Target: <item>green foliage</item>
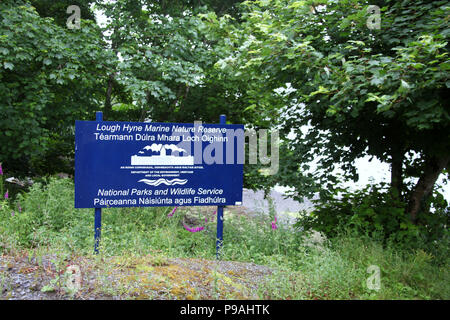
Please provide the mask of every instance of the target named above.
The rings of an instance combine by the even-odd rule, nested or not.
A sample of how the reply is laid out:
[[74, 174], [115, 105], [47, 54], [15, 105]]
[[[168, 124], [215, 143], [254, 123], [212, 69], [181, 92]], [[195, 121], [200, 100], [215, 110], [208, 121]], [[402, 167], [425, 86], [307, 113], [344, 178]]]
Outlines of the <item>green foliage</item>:
[[297, 222], [297, 226], [305, 230], [316, 230], [324, 233], [329, 237], [336, 237], [341, 230], [354, 230], [357, 234], [370, 237], [374, 239], [381, 239], [385, 242], [390, 241], [410, 247], [425, 245], [429, 246], [435, 241], [444, 241], [448, 236], [448, 226], [450, 217], [447, 203], [439, 193], [435, 195], [433, 204], [434, 210], [421, 216], [422, 221], [419, 225], [413, 224], [405, 212], [405, 204], [395, 196], [386, 184], [370, 185], [360, 190], [353, 192], [347, 190], [337, 193], [335, 197], [325, 202], [319, 202], [312, 212], [304, 214]]
[[[138, 1], [75, 1], [69, 3], [80, 7], [82, 20], [81, 29], [70, 30], [65, 25], [68, 15], [66, 11], [69, 1], [50, 2], [45, 0], [18, 1], [1, 2], [2, 18], [0, 22], [0, 111], [4, 116], [0, 121], [0, 128], [4, 134], [0, 139], [0, 157], [12, 174], [33, 176], [59, 172], [73, 172], [73, 125], [74, 121], [92, 119], [95, 111], [104, 110], [105, 120], [142, 121], [149, 119], [161, 122], [192, 122], [196, 120], [212, 123], [217, 122], [220, 114], [227, 114], [229, 122], [250, 124], [255, 128], [271, 126], [276, 121], [270, 120], [271, 110], [255, 110], [258, 101], [251, 95], [259, 85], [235, 75], [230, 76], [215, 67], [215, 63], [229, 55], [226, 45], [230, 40], [223, 37], [223, 32], [208, 24], [207, 20], [216, 21], [221, 17], [231, 24], [237, 24], [237, 4], [241, 1], [186, 1], [158, 2], [142, 0]], [[108, 19], [107, 25], [102, 29], [95, 25], [92, 10], [101, 10]], [[268, 106], [272, 104], [282, 105], [283, 100], [273, 97], [263, 103]], [[256, 170], [245, 169], [256, 180], [261, 177]]]
[[[216, 63], [216, 67], [230, 76], [234, 75], [256, 84], [249, 93], [259, 105], [263, 114], [278, 121], [284, 135], [292, 134], [293, 138], [286, 141], [285, 151], [282, 156], [281, 170], [276, 178], [266, 181], [271, 184], [275, 182], [295, 188], [295, 196], [299, 199], [319, 193], [324, 202], [342, 186], [339, 182], [358, 179], [355, 160], [368, 155], [391, 164], [393, 172], [391, 186], [397, 190], [406, 212], [417, 225], [421, 215], [430, 217], [426, 206], [438, 177], [442, 173], [448, 179], [446, 168], [450, 160], [450, 118], [448, 106], [448, 40], [449, 36], [448, 15], [450, 8], [447, 1], [367, 1], [328, 1], [258, 0], [244, 2], [242, 6], [242, 24], [226, 26], [226, 18], [206, 20], [214, 31], [229, 40], [224, 45], [230, 53]], [[375, 4], [381, 8], [381, 29], [371, 29], [366, 25], [369, 18], [368, 6]], [[279, 94], [276, 88], [286, 88], [288, 83], [292, 89], [283, 95], [286, 102], [281, 105], [265, 103]], [[416, 185], [403, 183], [411, 178], [418, 178]], [[339, 168], [342, 176], [335, 174]]]
[[[16, 209], [14, 217], [9, 206], [1, 205], [0, 233], [9, 238], [8, 243], [24, 247], [46, 247], [61, 246], [69, 252], [76, 250], [86, 253], [91, 252], [94, 244], [93, 233], [94, 214], [92, 210], [74, 210], [74, 195], [73, 182], [68, 179], [50, 178], [46, 184], [36, 182], [27, 193], [18, 195], [14, 205], [16, 207], [20, 204], [21, 212]], [[215, 254], [215, 222], [210, 220], [205, 232], [191, 233], [183, 228], [184, 215], [177, 213], [172, 217], [166, 217], [172, 208], [112, 208], [102, 210], [102, 252], [108, 255], [114, 255], [132, 250], [136, 252], [147, 252], [149, 248], [158, 249], [171, 256], [193, 256], [198, 255], [213, 258]], [[238, 243], [243, 243], [248, 250], [239, 250], [235, 253], [234, 242], [224, 245], [224, 255], [240, 260], [265, 261], [265, 255], [285, 254], [293, 250], [298, 240], [281, 227], [277, 233], [272, 232], [269, 218], [227, 217], [227, 229], [230, 239], [237, 239]], [[253, 232], [242, 234], [244, 225], [250, 227]], [[200, 216], [199, 221], [205, 220]], [[283, 236], [287, 241], [283, 243]]]
[[[366, 237], [356, 236], [350, 233], [341, 233], [330, 241], [327, 245], [303, 252], [299, 267], [294, 270], [283, 268], [276, 272], [273, 278], [260, 289], [261, 295], [267, 299], [312, 299], [316, 300], [341, 299], [347, 300], [360, 299], [368, 300], [389, 299], [447, 299], [450, 293], [449, 286], [444, 283], [449, 276], [448, 269], [448, 254], [440, 267], [432, 263], [433, 256], [421, 250], [407, 251], [391, 245], [387, 246]], [[380, 278], [381, 289], [377, 290], [370, 289], [367, 285], [367, 279], [372, 275], [368, 271], [368, 266], [377, 266], [381, 270]]]
[[[221, 72], [214, 68], [215, 62], [229, 53], [221, 48], [223, 40], [211, 31], [204, 23], [205, 16], [217, 19], [216, 13], [206, 11], [213, 9], [219, 14], [226, 12], [238, 1], [229, 1], [173, 2], [170, 6], [165, 2], [149, 5], [148, 1], [141, 0], [131, 3], [127, 1], [118, 1], [113, 4], [107, 3], [97, 5], [110, 20], [104, 30], [110, 34], [107, 38], [111, 44], [110, 50], [121, 57], [120, 61], [111, 73], [111, 82], [113, 89], [119, 86], [132, 98], [133, 104], [126, 104], [121, 106], [140, 113], [138, 120], [150, 119], [161, 122], [192, 122], [196, 120], [207, 122], [217, 122], [220, 114], [227, 114], [228, 120], [234, 123], [250, 123], [256, 113], [242, 111], [248, 106], [247, 91], [250, 84], [240, 79], [223, 78]], [[112, 112], [109, 116], [113, 117], [119, 103], [117, 98], [113, 93]], [[232, 18], [226, 13], [225, 18], [232, 23]]]
[[[270, 266], [275, 272], [262, 283], [258, 292], [261, 299], [449, 299], [448, 240], [436, 242], [434, 252], [406, 249], [391, 243], [384, 244], [366, 236], [358, 235], [354, 232], [340, 233], [332, 238], [327, 239], [317, 234], [311, 234], [279, 223], [276, 231], [271, 228], [273, 217], [256, 213], [251, 216], [236, 214], [226, 208], [224, 242], [222, 260], [249, 262]], [[27, 250], [55, 255], [55, 264], [63, 266], [67, 257], [92, 254], [94, 243], [93, 231], [94, 219], [93, 210], [81, 210], [73, 208], [74, 198], [73, 183], [68, 179], [51, 179], [45, 184], [35, 184], [28, 193], [19, 196], [15, 205], [20, 202], [23, 211], [12, 216], [9, 206], [5, 206], [5, 201], [0, 203], [0, 253]], [[215, 259], [215, 221], [209, 221], [204, 232], [190, 233], [183, 228], [182, 223], [187, 216], [179, 210], [170, 218], [166, 216], [173, 208], [116, 208], [103, 210], [101, 247], [99, 261], [104, 257], [117, 256], [123, 260], [131, 260], [151, 254], [154, 258], [153, 266], [164, 265], [168, 258], [176, 257]], [[370, 274], [366, 270], [371, 265], [378, 265], [381, 271], [381, 287], [379, 291], [370, 290], [365, 283]], [[197, 221], [204, 221], [203, 213], [187, 213], [190, 217], [200, 215]]]
[[56, 25], [52, 18], [41, 18], [34, 8], [24, 1], [0, 3], [1, 18], [0, 23], [0, 109], [1, 115], [0, 126], [2, 133], [0, 137], [0, 159], [10, 171], [22, 174], [38, 174], [70, 168], [70, 157], [73, 153], [73, 127], [75, 119], [84, 119], [91, 117], [96, 107], [106, 56], [101, 49], [102, 43], [99, 30], [92, 21], [83, 21], [83, 29], [73, 30]]
[[47, 233], [55, 234], [63, 231], [65, 227], [69, 226], [73, 219], [71, 206], [67, 206], [73, 198], [72, 183], [68, 180], [55, 180], [46, 187], [39, 183], [35, 183], [27, 194], [19, 194], [16, 198], [14, 209], [14, 216], [11, 215], [11, 210], [2, 210], [2, 219], [4, 223], [10, 224], [10, 228], [15, 231], [14, 237], [18, 244], [28, 246], [38, 244], [46, 245], [52, 240], [41, 235], [44, 229]]

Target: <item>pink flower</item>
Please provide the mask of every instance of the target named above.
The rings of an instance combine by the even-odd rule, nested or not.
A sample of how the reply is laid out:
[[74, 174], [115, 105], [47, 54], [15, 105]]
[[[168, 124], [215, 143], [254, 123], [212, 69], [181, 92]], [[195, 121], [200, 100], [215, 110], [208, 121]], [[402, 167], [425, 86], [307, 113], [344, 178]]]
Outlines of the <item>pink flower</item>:
[[271, 225], [272, 223], [272, 230], [276, 230], [277, 228], [277, 224], [276, 226], [277, 220], [276, 216], [274, 216], [274, 221], [272, 221]]
[[4, 196], [5, 199], [8, 199], [9, 197], [9, 193], [7, 190]]
[[188, 231], [193, 233], [197, 232], [202, 231], [206, 228], [204, 227], [199, 227], [191, 228], [184, 223], [183, 224], [184, 228]]
[[172, 217], [177, 209], [179, 207], [175, 207], [169, 215], [168, 213], [168, 217]]

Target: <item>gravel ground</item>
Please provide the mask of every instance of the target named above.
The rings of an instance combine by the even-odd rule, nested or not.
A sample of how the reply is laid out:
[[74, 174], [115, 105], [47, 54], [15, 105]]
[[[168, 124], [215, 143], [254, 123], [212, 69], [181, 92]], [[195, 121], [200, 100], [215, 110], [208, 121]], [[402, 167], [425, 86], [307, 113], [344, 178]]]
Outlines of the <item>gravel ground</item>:
[[55, 291], [51, 292], [42, 292], [41, 290], [45, 284], [48, 284], [56, 272], [55, 268], [49, 257], [43, 259], [43, 266], [39, 267], [35, 260], [22, 256], [0, 256], [0, 299], [19, 300], [56, 300], [61, 298]]
[[[258, 299], [257, 291], [260, 285], [272, 272], [270, 268], [249, 263], [178, 258], [172, 259], [166, 259], [159, 256], [132, 257], [88, 258], [84, 257], [74, 258], [69, 261], [58, 259], [54, 256], [45, 256], [38, 259], [29, 257], [25, 255], [9, 256], [0, 256], [0, 300], [41, 300], [78, 299], [82, 300], [153, 299]], [[69, 266], [79, 266], [81, 277], [77, 288], [71, 292], [70, 275], [64, 271]], [[55, 264], [63, 266], [59, 268]]]

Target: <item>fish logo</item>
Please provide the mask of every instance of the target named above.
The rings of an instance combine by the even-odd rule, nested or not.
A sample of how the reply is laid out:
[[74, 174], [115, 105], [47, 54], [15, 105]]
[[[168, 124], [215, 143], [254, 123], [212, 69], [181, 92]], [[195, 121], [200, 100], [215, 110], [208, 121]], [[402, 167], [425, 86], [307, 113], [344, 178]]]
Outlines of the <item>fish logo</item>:
[[189, 181], [186, 179], [175, 179], [169, 180], [162, 178], [155, 180], [144, 179], [137, 181], [140, 182], [141, 182], [151, 186], [158, 186], [162, 184], [169, 185], [167, 186], [178, 185], [183, 185], [187, 183]]

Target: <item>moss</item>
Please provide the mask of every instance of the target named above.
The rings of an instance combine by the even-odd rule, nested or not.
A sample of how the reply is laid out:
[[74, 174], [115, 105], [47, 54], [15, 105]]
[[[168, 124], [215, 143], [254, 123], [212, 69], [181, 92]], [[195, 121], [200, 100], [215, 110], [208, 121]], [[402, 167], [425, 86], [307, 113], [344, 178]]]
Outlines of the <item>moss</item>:
[[141, 272], [150, 273], [155, 269], [152, 266], [141, 264], [138, 265], [137, 264], [135, 268], [137, 272]]

